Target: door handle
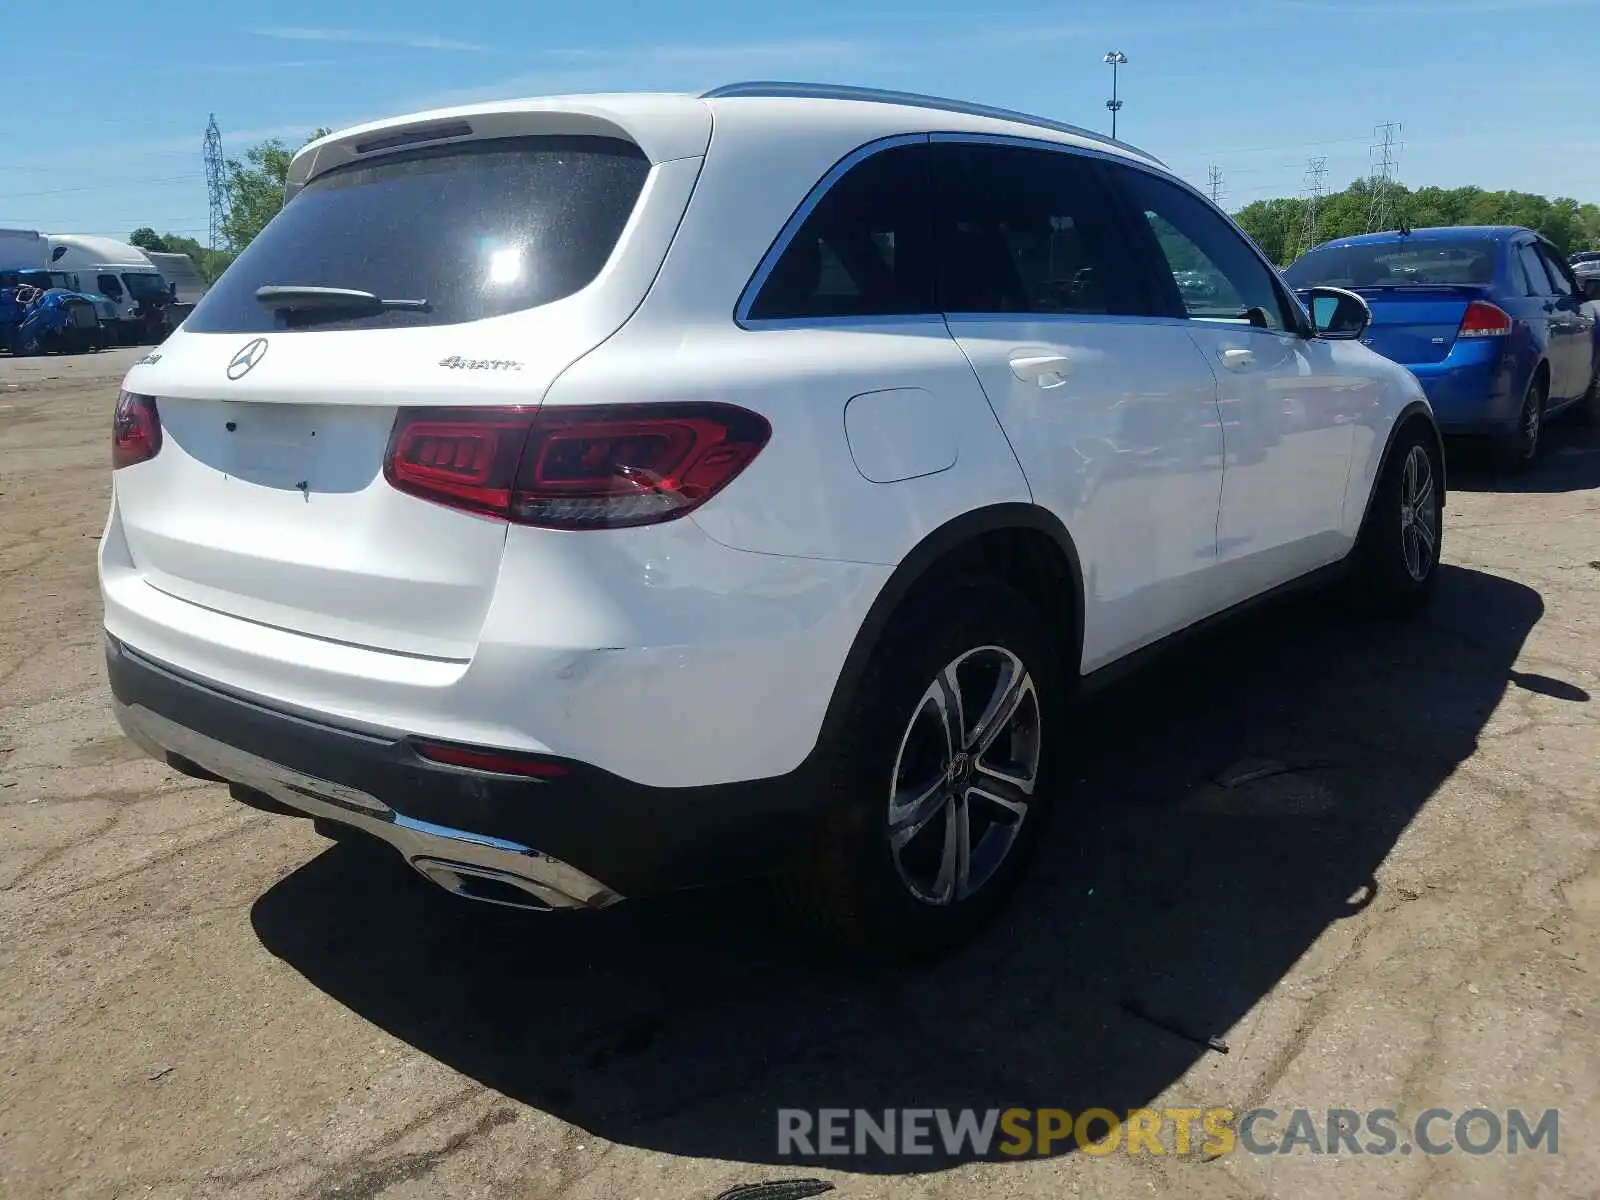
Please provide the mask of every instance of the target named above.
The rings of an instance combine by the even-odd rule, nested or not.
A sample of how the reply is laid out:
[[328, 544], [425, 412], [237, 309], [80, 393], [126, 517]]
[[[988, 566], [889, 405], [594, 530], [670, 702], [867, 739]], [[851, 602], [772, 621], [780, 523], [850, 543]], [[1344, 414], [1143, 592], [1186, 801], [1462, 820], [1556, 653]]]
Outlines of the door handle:
[[1014, 357], [1009, 360], [1010, 369], [1018, 380], [1035, 382], [1042, 388], [1058, 387], [1065, 382], [1065, 374], [1071, 361], [1063, 355], [1030, 355]]
[[1223, 366], [1231, 371], [1243, 371], [1254, 365], [1255, 359], [1254, 352], [1248, 349], [1238, 348], [1227, 348], [1219, 351], [1219, 357]]

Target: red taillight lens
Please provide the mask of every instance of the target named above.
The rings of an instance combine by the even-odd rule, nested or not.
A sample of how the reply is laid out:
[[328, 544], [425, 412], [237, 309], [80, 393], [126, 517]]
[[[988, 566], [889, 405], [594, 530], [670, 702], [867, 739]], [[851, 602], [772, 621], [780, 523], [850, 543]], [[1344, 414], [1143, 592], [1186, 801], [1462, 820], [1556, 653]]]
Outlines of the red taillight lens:
[[1511, 333], [1511, 317], [1503, 310], [1488, 301], [1471, 301], [1464, 314], [1458, 333], [1458, 338], [1502, 336]]
[[404, 409], [398, 414], [385, 462], [385, 476], [397, 489], [444, 504], [536, 526], [576, 530], [635, 526], [670, 520], [692, 511], [735, 478], [768, 442], [771, 426], [761, 416], [731, 405], [700, 403], [675, 405], [624, 405], [553, 409]]
[[161, 424], [154, 397], [120, 391], [114, 414], [112, 464], [114, 470], [152, 459], [159, 452], [162, 442]]
[[431, 761], [488, 772], [538, 778], [554, 778], [566, 775], [567, 771], [563, 765], [540, 757], [511, 751], [494, 750], [435, 743], [414, 743], [413, 747], [420, 756]]

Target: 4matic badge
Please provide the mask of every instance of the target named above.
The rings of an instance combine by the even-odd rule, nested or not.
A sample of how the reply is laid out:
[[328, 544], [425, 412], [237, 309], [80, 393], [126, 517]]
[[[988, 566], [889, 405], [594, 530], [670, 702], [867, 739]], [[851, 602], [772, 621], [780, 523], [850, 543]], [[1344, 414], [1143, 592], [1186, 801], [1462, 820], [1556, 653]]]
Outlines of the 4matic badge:
[[514, 360], [482, 359], [471, 359], [458, 356], [449, 356], [439, 361], [438, 365], [447, 369], [481, 371], [522, 371], [524, 363]]
[[244, 346], [232, 356], [226, 370], [227, 379], [236, 381], [248, 373], [264, 358], [268, 348], [267, 338], [256, 338]]

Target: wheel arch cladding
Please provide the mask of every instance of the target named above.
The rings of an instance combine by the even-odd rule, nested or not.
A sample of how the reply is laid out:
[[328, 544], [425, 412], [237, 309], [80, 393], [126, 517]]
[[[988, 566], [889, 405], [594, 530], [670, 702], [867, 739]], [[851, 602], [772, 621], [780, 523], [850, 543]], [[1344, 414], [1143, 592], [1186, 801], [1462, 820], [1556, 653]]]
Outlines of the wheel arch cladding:
[[[901, 562], [875, 598], [849, 650], [825, 714], [819, 743], [834, 737], [847, 713], [857, 687], [876, 649], [902, 609], [961, 576], [981, 574], [1013, 586], [1039, 608], [1049, 632], [1058, 633], [1065, 682], [1070, 689], [1081, 674], [1084, 600], [1081, 565], [1076, 547], [1067, 529], [1051, 512], [1026, 502], [1004, 503], [964, 513], [929, 534]], [[1064, 610], [1069, 628], [1049, 630], [1049, 614]]]
[[1429, 408], [1423, 401], [1413, 401], [1400, 411], [1392, 425], [1372, 478], [1363, 513], [1362, 529], [1370, 518], [1372, 506], [1381, 480], [1389, 465], [1396, 444], [1405, 430], [1413, 428], [1426, 429], [1437, 455], [1439, 470], [1440, 508], [1442, 513], [1448, 502], [1447, 462], [1442, 436]]

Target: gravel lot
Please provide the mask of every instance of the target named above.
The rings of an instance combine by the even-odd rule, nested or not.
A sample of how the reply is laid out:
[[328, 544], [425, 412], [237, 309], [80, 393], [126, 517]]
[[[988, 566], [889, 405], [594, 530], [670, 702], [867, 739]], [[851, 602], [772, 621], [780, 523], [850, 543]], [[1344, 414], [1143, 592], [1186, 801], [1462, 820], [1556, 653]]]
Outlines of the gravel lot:
[[[1433, 617], [1415, 626], [1358, 624], [1315, 597], [1253, 617], [1107, 694], [1076, 715], [1075, 819], [1060, 821], [1012, 915], [979, 945], [932, 970], [869, 973], [810, 961], [774, 926], [757, 889], [695, 894], [584, 916], [537, 918], [469, 904], [432, 890], [400, 863], [322, 840], [304, 823], [257, 814], [142, 757], [114, 728], [105, 695], [93, 558], [108, 495], [108, 424], [118, 378], [139, 349], [66, 359], [0, 360], [0, 1197], [712, 1197], [736, 1183], [820, 1175], [843, 1197], [1591, 1197], [1600, 1178], [1600, 702], [1600, 439], [1586, 430], [1553, 427], [1544, 465], [1511, 485], [1453, 465], [1445, 571]], [[865, 1156], [846, 1165], [785, 1161], [776, 1150], [777, 1107], [1174, 1107], [1561, 1109], [1559, 1154], [1060, 1156], [998, 1163]], [[1224, 1055], [1128, 1011], [1228, 1043]]]

